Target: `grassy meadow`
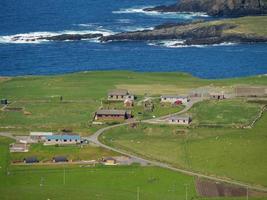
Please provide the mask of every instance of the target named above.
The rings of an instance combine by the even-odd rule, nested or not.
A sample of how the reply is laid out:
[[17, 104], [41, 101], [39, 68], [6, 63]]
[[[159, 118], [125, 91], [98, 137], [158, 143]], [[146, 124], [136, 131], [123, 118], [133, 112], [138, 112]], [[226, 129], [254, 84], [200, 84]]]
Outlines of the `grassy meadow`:
[[[107, 71], [103, 72], [84, 72], [72, 74], [53, 76], [32, 76], [9, 78], [1, 78], [0, 87], [0, 98], [7, 98], [11, 103], [10, 107], [14, 108], [18, 107], [23, 109], [22, 113], [13, 111], [5, 112], [0, 109], [0, 131], [5, 131], [21, 133], [27, 133], [30, 131], [59, 131], [63, 129], [67, 129], [84, 134], [91, 134], [100, 127], [91, 125], [93, 114], [101, 105], [101, 100], [105, 99], [108, 90], [116, 88], [127, 89], [131, 92], [140, 97], [145, 96], [159, 96], [163, 94], [186, 94], [195, 88], [204, 87], [213, 87], [220, 88], [224, 90], [232, 90], [233, 85], [241, 84], [262, 85], [267, 85], [267, 76], [248, 77], [237, 79], [211, 80], [200, 79], [184, 73], [142, 73], [122, 71]], [[143, 113], [139, 118], [145, 118], [162, 115], [176, 111], [175, 108], [162, 109], [158, 106], [153, 113]], [[142, 108], [136, 107], [137, 114]], [[60, 96], [64, 98], [60, 102]]]
[[[146, 157], [166, 162], [179, 167], [223, 177], [227, 177], [257, 185], [267, 186], [266, 155], [266, 142], [267, 116], [266, 112], [253, 129], [238, 129], [232, 124], [242, 125], [250, 122], [260, 110], [259, 104], [236, 99], [218, 102], [203, 102], [196, 105], [188, 112], [193, 115], [197, 126], [186, 127], [142, 124], [135, 127], [126, 126], [113, 129], [103, 135], [100, 139], [112, 146], [116, 146]], [[184, 73], [143, 73], [120, 71], [107, 71], [105, 72], [86, 72], [56, 76], [34, 76], [7, 78], [0, 78], [0, 99], [7, 98], [11, 103], [8, 108], [22, 108], [22, 111], [6, 111], [0, 110], [0, 131], [11, 132], [18, 134], [24, 134], [30, 131], [58, 131], [65, 129], [84, 135], [91, 134], [103, 126], [91, 125], [93, 113], [101, 106], [101, 101], [105, 100], [107, 91], [115, 88], [126, 89], [138, 96], [137, 102], [148, 96], [156, 97], [165, 94], [179, 94], [184, 95], [197, 88], [214, 88], [232, 92], [234, 85], [267, 85], [267, 76], [263, 76], [218, 80], [210, 80], [200, 79]], [[78, 165], [64, 166], [16, 166], [8, 164], [13, 160], [19, 160], [25, 157], [34, 155], [44, 161], [56, 155], [66, 155], [72, 160], [85, 159], [97, 159], [101, 157], [116, 154], [96, 147], [88, 146], [83, 148], [71, 146], [67, 147], [44, 147], [38, 144], [32, 145], [29, 152], [25, 154], [10, 154], [8, 150], [9, 139], [0, 138], [0, 199], [8, 200], [27, 199], [76, 199], [101, 199], [105, 200], [136, 199], [137, 188], [140, 188], [140, 200], [162, 200], [185, 199], [185, 184], [189, 184], [188, 199], [205, 200], [197, 196], [194, 186], [194, 178], [186, 175], [155, 167], [128, 166], [124, 167], [82, 167]], [[140, 119], [163, 115], [179, 111], [182, 107], [161, 106], [156, 98], [154, 102], [156, 106], [154, 112], [144, 112], [142, 106], [136, 106], [133, 110], [134, 114]], [[206, 127], [200, 125], [213, 122], [225, 127]], [[221, 199], [240, 200], [246, 198], [218, 198]], [[61, 95], [64, 101], [59, 101]], [[259, 200], [265, 198], [253, 198]]]
[[185, 128], [177, 126], [157, 125], [140, 124], [136, 127], [126, 126], [113, 129], [102, 135], [101, 140], [109, 145], [114, 146], [145, 157], [169, 163], [175, 166], [195, 171], [222, 177], [228, 177], [237, 180], [257, 185], [267, 186], [267, 157], [264, 156], [267, 149], [266, 142], [267, 144], [267, 113], [265, 113], [252, 129], [245, 129], [220, 127], [214, 128], [207, 127], [197, 128]]
[[252, 123], [258, 115], [263, 105], [249, 102], [243, 99], [229, 99], [221, 101], [214, 101], [210, 100], [202, 102], [197, 103], [188, 113], [193, 119], [193, 124], [199, 126], [221, 126], [240, 127], [248, 125]]

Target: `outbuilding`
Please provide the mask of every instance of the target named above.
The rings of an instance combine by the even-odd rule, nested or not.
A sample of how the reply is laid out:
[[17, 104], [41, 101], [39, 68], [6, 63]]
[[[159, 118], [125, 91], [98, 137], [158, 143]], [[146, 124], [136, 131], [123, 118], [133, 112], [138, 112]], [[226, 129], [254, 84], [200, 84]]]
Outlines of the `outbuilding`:
[[226, 98], [224, 93], [210, 93], [210, 98], [216, 100], [222, 100]]
[[78, 135], [52, 135], [50, 136], [46, 136], [45, 140], [44, 145], [69, 145], [80, 144], [81, 142], [81, 137]]
[[104, 158], [103, 161], [104, 165], [116, 165], [116, 159], [112, 157], [106, 157], [108, 158]]
[[2, 105], [8, 105], [8, 100], [6, 99], [1, 99], [0, 102]]
[[30, 164], [34, 163], [38, 163], [40, 161], [36, 158], [38, 157], [33, 156], [31, 157], [24, 158], [24, 163]]
[[57, 163], [64, 162], [68, 162], [68, 161], [67, 157], [63, 156], [56, 156], [54, 157], [53, 158], [53, 162]]
[[18, 152], [22, 153], [30, 151], [29, 150], [28, 145], [25, 143], [15, 143], [11, 144], [9, 148], [10, 152]]
[[34, 140], [41, 141], [45, 141], [45, 140], [47, 136], [51, 136], [54, 134], [51, 132], [30, 132], [30, 138]]
[[235, 88], [235, 95], [238, 97], [262, 97], [267, 96], [267, 89], [266, 85], [265, 87], [261, 86], [263, 87], [257, 86], [240, 86]]
[[113, 89], [115, 90], [110, 90], [108, 93], [108, 97], [106, 98], [110, 101], [123, 101], [127, 99], [134, 100], [134, 95], [129, 93], [128, 90], [122, 89]]
[[176, 102], [181, 102], [183, 104], [188, 103], [186, 102], [190, 102], [189, 101], [188, 97], [184, 96], [172, 95], [165, 95], [161, 96], [161, 102], [164, 103], [170, 103], [174, 104]]
[[123, 120], [128, 119], [132, 117], [131, 111], [123, 110], [117, 110], [111, 109], [113, 110], [105, 109], [102, 109], [98, 110], [95, 114], [95, 115], [94, 119], [97, 120]]
[[169, 123], [172, 124], [185, 125], [189, 125], [191, 121], [191, 118], [188, 116], [177, 116], [169, 118]]

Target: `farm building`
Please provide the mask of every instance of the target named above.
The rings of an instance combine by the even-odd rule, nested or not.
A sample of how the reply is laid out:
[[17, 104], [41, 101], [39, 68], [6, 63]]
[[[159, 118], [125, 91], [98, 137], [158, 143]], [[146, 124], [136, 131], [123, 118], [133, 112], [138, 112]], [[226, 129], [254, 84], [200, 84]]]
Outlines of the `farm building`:
[[175, 103], [177, 104], [179, 102], [182, 104], [184, 104], [188, 102], [189, 102], [189, 101], [188, 97], [183, 96], [171, 95], [164, 95], [162, 96], [161, 97], [161, 102], [164, 103], [170, 103], [174, 104]]
[[169, 118], [169, 123], [174, 124], [182, 125], [186, 125], [190, 124], [191, 120], [192, 119], [188, 116], [175, 116], [177, 117], [173, 117]]
[[8, 100], [6, 99], [1, 99], [0, 101], [2, 105], [8, 105]]
[[24, 158], [24, 163], [30, 164], [33, 163], [38, 163], [39, 161], [36, 157], [32, 156], [34, 157], [30, 157]]
[[55, 156], [57, 157], [53, 157], [53, 162], [57, 163], [62, 162], [68, 162], [68, 161], [67, 157], [63, 156]]
[[124, 120], [132, 117], [131, 112], [132, 111], [122, 110], [109, 110], [101, 109], [103, 110], [98, 110], [95, 114], [95, 120]]
[[81, 139], [79, 135], [52, 135], [50, 136], [46, 136], [45, 139], [44, 145], [68, 145], [79, 144], [81, 143]]
[[221, 100], [225, 99], [225, 94], [223, 93], [210, 93], [210, 98], [216, 100]]
[[28, 145], [24, 143], [15, 143], [11, 144], [9, 148], [10, 152], [28, 152], [29, 150]]
[[108, 158], [103, 158], [103, 161], [104, 165], [116, 165], [116, 159], [112, 157], [106, 157]]
[[134, 95], [129, 93], [127, 90], [123, 89], [114, 89], [116, 90], [112, 90], [108, 92], [108, 100], [111, 101], [123, 101], [127, 99], [132, 100], [133, 102], [134, 98]]
[[132, 108], [134, 105], [134, 101], [130, 99], [125, 99], [124, 103], [124, 107], [128, 108]]
[[241, 97], [260, 97], [267, 96], [267, 87], [257, 87], [245, 86], [235, 87], [235, 92], [236, 96]]
[[44, 141], [46, 138], [46, 136], [51, 136], [54, 134], [51, 132], [30, 132], [30, 138], [34, 140], [40, 141]]

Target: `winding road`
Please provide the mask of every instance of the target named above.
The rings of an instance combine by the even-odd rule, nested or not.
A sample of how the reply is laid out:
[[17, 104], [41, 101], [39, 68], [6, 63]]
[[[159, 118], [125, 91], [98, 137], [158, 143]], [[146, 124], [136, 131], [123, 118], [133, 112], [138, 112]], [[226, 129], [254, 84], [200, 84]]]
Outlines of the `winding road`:
[[[260, 186], [256, 186], [241, 182], [233, 180], [226, 178], [222, 178], [204, 174], [180, 168], [175, 167], [169, 164], [163, 162], [152, 160], [135, 155], [123, 150], [116, 148], [112, 147], [102, 143], [99, 139], [100, 135], [109, 130], [114, 128], [128, 125], [136, 123], [147, 123], [158, 124], [163, 123], [166, 118], [185, 113], [186, 112], [196, 103], [201, 101], [204, 99], [195, 99], [187, 104], [183, 110], [179, 112], [161, 117], [153, 119], [146, 120], [140, 121], [132, 121], [114, 125], [110, 126], [100, 129], [97, 131], [92, 135], [84, 138], [100, 147], [125, 155], [133, 159], [142, 165], [149, 165], [156, 166], [167, 169], [185, 174], [202, 178], [204, 178], [218, 182], [222, 182], [231, 184], [242, 187], [248, 188], [248, 189], [260, 191], [267, 192], [267, 188]], [[12, 139], [16, 139], [16, 137], [9, 133], [6, 133], [0, 132], [0, 136], [7, 137]]]
[[181, 111], [180, 112], [168, 115], [158, 118], [148, 120], [140, 121], [133, 121], [115, 125], [107, 127], [100, 129], [92, 135], [88, 137], [86, 137], [86, 139], [95, 144], [106, 149], [125, 155], [134, 159], [142, 165], [151, 165], [156, 166], [185, 174], [202, 178], [204, 178], [218, 182], [222, 182], [231, 184], [242, 187], [248, 188], [248, 189], [260, 191], [267, 192], [267, 188], [260, 186], [256, 186], [241, 182], [229, 179], [217, 177], [200, 173], [180, 168], [174, 167], [170, 165], [163, 162], [152, 160], [135, 155], [121, 149], [115, 148], [102, 143], [99, 139], [100, 135], [102, 135], [104, 132], [114, 128], [128, 125], [136, 123], [152, 123], [154, 124], [163, 122], [166, 118], [177, 115], [182, 114], [189, 110], [194, 104], [202, 100], [203, 99], [197, 99], [187, 104], [185, 108]]

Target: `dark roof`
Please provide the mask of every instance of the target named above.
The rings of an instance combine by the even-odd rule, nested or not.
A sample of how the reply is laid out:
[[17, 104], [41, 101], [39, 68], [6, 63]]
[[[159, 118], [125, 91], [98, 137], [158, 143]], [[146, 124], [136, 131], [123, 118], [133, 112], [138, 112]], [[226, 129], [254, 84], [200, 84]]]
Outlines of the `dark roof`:
[[110, 90], [108, 93], [109, 97], [111, 95], [128, 95], [129, 94], [127, 90], [125, 89], [113, 89], [115, 90]]
[[102, 109], [100, 110], [99, 110], [95, 113], [98, 115], [124, 115], [128, 112], [125, 110], [116, 110], [112, 109], [114, 110], [110, 109], [112, 110], [106, 109]]
[[35, 163], [39, 162], [37, 158], [38, 157], [31, 156], [33, 157], [30, 157], [24, 158], [24, 162], [27, 163]]
[[68, 162], [68, 161], [67, 157], [63, 156], [57, 156], [53, 157], [53, 160], [56, 162]]

